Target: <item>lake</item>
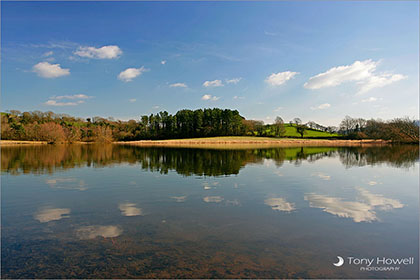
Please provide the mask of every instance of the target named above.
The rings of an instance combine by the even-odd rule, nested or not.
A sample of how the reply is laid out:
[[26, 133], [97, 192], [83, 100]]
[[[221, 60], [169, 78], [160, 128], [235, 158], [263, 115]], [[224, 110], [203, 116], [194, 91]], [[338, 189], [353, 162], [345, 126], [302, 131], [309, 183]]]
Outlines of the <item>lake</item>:
[[[419, 148], [415, 146], [365, 147], [313, 147], [240, 149], [148, 148], [118, 145], [42, 145], [32, 146], [1, 147], [2, 188], [2, 227], [1, 270], [3, 278], [399, 278], [418, 278], [419, 238]], [[382, 264], [383, 258], [395, 260], [414, 257], [414, 263]], [[334, 266], [339, 256], [344, 260], [343, 266]], [[369, 259], [376, 261], [368, 266]]]

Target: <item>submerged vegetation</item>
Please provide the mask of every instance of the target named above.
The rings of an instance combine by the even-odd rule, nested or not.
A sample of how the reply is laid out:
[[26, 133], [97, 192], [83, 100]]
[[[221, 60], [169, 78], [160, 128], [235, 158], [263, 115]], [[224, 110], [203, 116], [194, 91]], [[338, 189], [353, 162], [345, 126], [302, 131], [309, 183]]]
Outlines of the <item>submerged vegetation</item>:
[[418, 122], [408, 118], [396, 119], [390, 121], [355, 119], [347, 117], [343, 120], [339, 128], [323, 126], [311, 121], [305, 124], [298, 118], [286, 124], [280, 116], [276, 118], [274, 124], [265, 124], [261, 121], [247, 120], [236, 110], [213, 108], [214, 109], [181, 110], [172, 115], [165, 111], [154, 114], [141, 116], [139, 120], [122, 121], [111, 118], [94, 117], [85, 119], [73, 117], [68, 115], [37, 111], [31, 112], [21, 112], [13, 110], [5, 113], [1, 113], [1, 140], [46, 141], [50, 143], [101, 142], [175, 139], [224, 136], [242, 136], [303, 138], [380, 139], [406, 143], [418, 143], [419, 137], [419, 131]]

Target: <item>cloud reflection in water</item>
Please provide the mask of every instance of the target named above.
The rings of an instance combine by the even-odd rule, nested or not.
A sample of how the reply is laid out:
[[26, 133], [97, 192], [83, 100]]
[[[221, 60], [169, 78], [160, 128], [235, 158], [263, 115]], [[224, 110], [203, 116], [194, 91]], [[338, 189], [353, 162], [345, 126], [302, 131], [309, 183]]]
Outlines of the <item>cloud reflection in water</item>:
[[122, 234], [123, 230], [116, 226], [85, 226], [76, 230], [76, 235], [81, 239], [93, 239], [100, 236], [105, 238], [109, 238], [116, 237]]
[[385, 211], [405, 207], [400, 201], [394, 199], [386, 198], [381, 195], [372, 193], [362, 188], [359, 187], [355, 189], [359, 192], [359, 201], [344, 201], [340, 198], [312, 193], [305, 195], [304, 199], [310, 202], [309, 203], [310, 207], [323, 209], [323, 211], [340, 217], [352, 218], [354, 222], [368, 222], [377, 221], [378, 219], [375, 212], [377, 209]]
[[63, 218], [69, 218], [70, 210], [71, 209], [65, 208], [46, 208], [42, 210], [41, 210], [36, 214], [35, 215], [35, 219], [42, 223], [45, 223], [50, 221], [59, 220]]
[[119, 208], [122, 213], [120, 213], [124, 216], [136, 216], [143, 215], [142, 210], [141, 208], [137, 208], [135, 203], [123, 203], [119, 205]]
[[269, 206], [274, 210], [286, 212], [290, 212], [296, 209], [294, 203], [287, 202], [284, 198], [279, 197], [277, 198], [270, 198], [265, 200], [264, 203]]

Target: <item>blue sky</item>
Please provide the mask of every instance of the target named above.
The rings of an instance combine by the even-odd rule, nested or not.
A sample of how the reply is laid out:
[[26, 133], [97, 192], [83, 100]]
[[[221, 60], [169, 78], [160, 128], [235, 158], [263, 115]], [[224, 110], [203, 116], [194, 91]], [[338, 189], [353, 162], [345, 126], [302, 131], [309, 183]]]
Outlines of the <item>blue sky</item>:
[[368, 118], [418, 117], [419, 75], [419, 1], [360, 2], [303, 1], [295, 3], [285, 2], [157, 2], [1, 2], [2, 111], [14, 109], [25, 111], [42, 110], [84, 117], [101, 116], [127, 120], [163, 110], [174, 113], [178, 110], [214, 107], [238, 109], [245, 118], [263, 120], [268, 124], [278, 115], [287, 121], [298, 116], [305, 122], [311, 120], [327, 125], [337, 125], [345, 115]]

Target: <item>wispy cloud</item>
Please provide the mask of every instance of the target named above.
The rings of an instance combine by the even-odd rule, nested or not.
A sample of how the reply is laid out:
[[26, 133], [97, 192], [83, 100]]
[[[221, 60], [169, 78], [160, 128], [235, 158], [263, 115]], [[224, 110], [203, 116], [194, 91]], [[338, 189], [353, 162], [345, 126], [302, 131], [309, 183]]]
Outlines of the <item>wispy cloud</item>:
[[268, 36], [277, 36], [277, 33], [272, 32], [264, 31], [264, 34]]
[[171, 83], [169, 87], [178, 87], [187, 88], [188, 86], [184, 83], [173, 83], [172, 85]]
[[76, 94], [74, 95], [67, 95], [51, 97], [51, 99], [61, 100], [62, 99], [88, 99], [93, 97], [91, 96], [90, 96], [83, 94]]
[[53, 55], [55, 53], [52, 51], [47, 51], [49, 52], [45, 52], [42, 56], [44, 57], [48, 57]]
[[58, 102], [55, 100], [49, 100], [44, 103], [45, 105], [54, 106], [75, 106], [81, 104], [82, 104], [86, 101], [80, 100], [76, 102]]
[[149, 71], [149, 69], [147, 69], [143, 66], [139, 68], [128, 68], [123, 71], [118, 75], [118, 79], [119, 79], [124, 82], [129, 82], [133, 80], [135, 78], [139, 76], [145, 72]]
[[110, 46], [104, 46], [99, 48], [91, 47], [79, 47], [77, 51], [73, 53], [81, 57], [97, 59], [114, 59], [119, 57], [123, 53], [121, 49], [117, 46], [113, 45], [108, 45]]
[[204, 100], [217, 101], [220, 97], [213, 96], [209, 94], [204, 94], [206, 95], [203, 95], [201, 99]]
[[283, 84], [294, 77], [296, 75], [300, 73], [296, 72], [286, 71], [284, 72], [272, 73], [271, 75], [266, 78], [265, 82], [271, 85], [272, 86], [279, 86]]
[[160, 63], [163, 65], [164, 65], [168, 62], [166, 60], [162, 60]]
[[[44, 103], [46, 104], [44, 105], [55, 106], [74, 106], [85, 103], [86, 98], [87, 99], [92, 98], [92, 96], [90, 96], [83, 94], [77, 94], [73, 95], [69, 95], [57, 96], [50, 97], [50, 99]], [[57, 101], [58, 100], [75, 100], [73, 101], [67, 102]]]
[[322, 104], [318, 106], [314, 107], [310, 107], [311, 110], [322, 110], [330, 108], [332, 106], [328, 103], [323, 103], [325, 104]]
[[226, 83], [229, 84], [236, 84], [240, 82], [242, 78], [240, 77], [238, 78], [226, 79]]
[[136, 98], [132, 98], [130, 99], [129, 100], [130, 103], [135, 103], [136, 102]]
[[379, 100], [382, 100], [382, 98], [370, 97], [369, 98], [363, 99], [360, 101], [364, 103], [369, 102], [375, 102]]
[[375, 72], [379, 63], [370, 59], [363, 61], [355, 61], [354, 64], [335, 67], [331, 68], [325, 72], [316, 75], [310, 78], [304, 85], [305, 88], [310, 89], [318, 89], [337, 86], [347, 82], [356, 82], [359, 87], [358, 95], [364, 93], [372, 89], [382, 87], [406, 78], [406, 77], [400, 74], [392, 74], [388, 73], [382, 74], [376, 74]]
[[32, 70], [39, 76], [45, 78], [55, 78], [70, 75], [70, 69], [62, 68], [61, 68], [60, 64], [51, 64], [48, 62], [41, 62], [33, 66]]
[[219, 87], [223, 86], [223, 84], [221, 80], [215, 80], [211, 81], [205, 81], [203, 84], [204, 87]]

